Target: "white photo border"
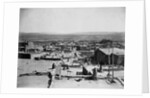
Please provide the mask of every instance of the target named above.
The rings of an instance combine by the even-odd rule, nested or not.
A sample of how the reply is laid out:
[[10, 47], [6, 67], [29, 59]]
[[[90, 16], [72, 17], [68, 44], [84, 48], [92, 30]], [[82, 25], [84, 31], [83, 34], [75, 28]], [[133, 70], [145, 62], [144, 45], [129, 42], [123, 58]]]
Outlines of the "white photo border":
[[[143, 47], [142, 49], [143, 43], [143, 9], [144, 1], [138, 1], [140, 0], [136, 1], [110, 1], [88, 2], [44, 2], [12, 3], [5, 3], [4, 14], [4, 29], [3, 44], [2, 71], [1, 92], [2, 93], [11, 93], [32, 94], [64, 94], [76, 94], [83, 95], [81, 94], [107, 95], [138, 95], [142, 93], [142, 67], [143, 61], [142, 63], [143, 54], [142, 56], [143, 51]], [[56, 89], [30, 88], [17, 88], [17, 75], [18, 51], [19, 19], [19, 14], [20, 8], [76, 8], [81, 7], [87, 7], [125, 7], [126, 11], [125, 16], [126, 14], [125, 21], [125, 60], [124, 85], [124, 89], [74, 89], [76, 88], [70, 89], [67, 88], [63, 89]]]

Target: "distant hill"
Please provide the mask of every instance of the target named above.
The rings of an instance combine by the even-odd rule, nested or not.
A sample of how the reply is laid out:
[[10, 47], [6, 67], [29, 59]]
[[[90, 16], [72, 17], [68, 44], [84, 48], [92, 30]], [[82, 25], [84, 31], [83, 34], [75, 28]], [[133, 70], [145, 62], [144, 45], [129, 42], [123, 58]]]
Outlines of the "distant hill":
[[97, 34], [92, 35], [92, 33], [87, 33], [87, 35], [83, 34], [78, 35], [76, 34], [67, 34], [69, 35], [65, 34], [64, 35], [60, 35], [56, 34], [58, 35], [53, 34], [37, 33], [20, 33], [19, 36], [19, 40], [22, 41], [50, 41], [54, 40], [52, 41], [63, 40], [72, 40], [76, 41], [83, 40], [94, 40], [99, 41], [103, 39], [109, 39], [115, 41], [124, 41], [125, 39], [125, 33], [110, 33], [104, 34], [106, 33], [101, 34], [95, 33]]

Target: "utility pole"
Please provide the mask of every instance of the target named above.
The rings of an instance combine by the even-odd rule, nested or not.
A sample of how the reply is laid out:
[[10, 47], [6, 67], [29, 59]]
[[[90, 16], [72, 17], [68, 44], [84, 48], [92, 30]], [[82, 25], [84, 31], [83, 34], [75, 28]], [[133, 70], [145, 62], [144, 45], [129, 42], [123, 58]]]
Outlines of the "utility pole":
[[114, 53], [113, 55], [114, 51], [114, 48], [112, 46], [112, 81], [114, 78]]
[[[107, 75], [109, 79], [110, 76], [110, 55], [108, 55], [108, 74]], [[108, 44], [108, 47], [110, 53], [110, 44]]]

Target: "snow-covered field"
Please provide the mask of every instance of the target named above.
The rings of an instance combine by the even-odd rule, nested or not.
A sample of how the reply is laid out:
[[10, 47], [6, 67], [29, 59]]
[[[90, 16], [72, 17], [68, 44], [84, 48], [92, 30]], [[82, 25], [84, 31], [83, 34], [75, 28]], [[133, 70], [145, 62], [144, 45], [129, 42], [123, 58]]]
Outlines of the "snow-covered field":
[[[117, 83], [109, 84], [107, 81], [106, 83], [106, 79], [90, 80], [81, 79], [79, 82], [79, 78], [74, 78], [66, 79], [68, 78], [63, 78], [59, 80], [53, 79], [52, 83], [50, 87], [51, 88], [105, 88], [123, 88], [123, 87], [116, 79], [115, 82]], [[36, 71], [41, 72], [46, 72], [51, 71], [50, 68], [51, 68], [53, 63], [57, 64], [59, 62], [55, 61], [48, 61], [40, 60], [38, 61], [32, 60], [18, 59], [18, 76], [21, 74], [30, 73], [31, 73], [36, 70]], [[18, 77], [17, 79], [17, 87], [22, 88], [47, 88], [49, 78], [45, 75], [41, 76], [26, 76]], [[115, 71], [114, 76], [115, 74], [115, 77], [123, 78], [124, 76], [124, 71]], [[83, 70], [80, 68], [73, 68], [69, 70], [71, 70], [71, 74], [70, 72], [69, 75], [74, 75], [76, 74], [72, 71], [74, 70], [78, 70], [80, 72]], [[107, 73], [106, 71], [102, 73], [97, 74], [104, 77], [108, 74]], [[62, 71], [62, 75], [68, 75], [68, 73], [66, 71]]]

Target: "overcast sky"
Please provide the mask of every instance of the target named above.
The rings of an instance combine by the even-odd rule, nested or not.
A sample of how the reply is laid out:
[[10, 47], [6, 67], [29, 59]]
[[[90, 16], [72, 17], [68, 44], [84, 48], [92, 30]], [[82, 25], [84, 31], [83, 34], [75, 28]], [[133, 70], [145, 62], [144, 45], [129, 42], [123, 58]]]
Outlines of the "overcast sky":
[[20, 11], [20, 28], [19, 30], [20, 32], [35, 33], [33, 32], [38, 33], [44, 32], [42, 33], [57, 34], [68, 34], [72, 33], [79, 34], [77, 33], [96, 32], [125, 32], [125, 8], [123, 7], [117, 7], [115, 8], [21, 8]]

